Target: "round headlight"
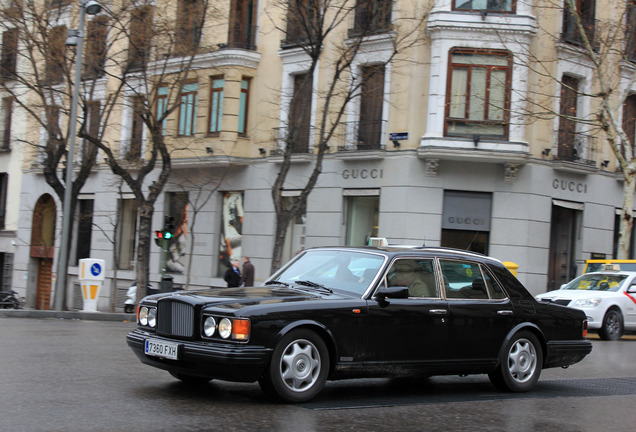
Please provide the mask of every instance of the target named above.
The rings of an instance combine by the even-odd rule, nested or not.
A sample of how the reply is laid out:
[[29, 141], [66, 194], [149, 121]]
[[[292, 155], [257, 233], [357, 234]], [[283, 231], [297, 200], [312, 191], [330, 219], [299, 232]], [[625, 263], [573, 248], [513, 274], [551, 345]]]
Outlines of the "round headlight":
[[155, 308], [150, 308], [148, 314], [148, 325], [151, 327], [155, 327], [156, 325], [156, 321], [157, 309]]
[[212, 317], [207, 317], [204, 322], [203, 329], [204, 333], [206, 337], [211, 337], [214, 335], [216, 328], [216, 322], [214, 318]]
[[226, 339], [230, 337], [231, 335], [232, 329], [232, 325], [231, 321], [227, 318], [224, 318], [220, 321], [219, 326], [219, 333], [222, 338]]
[[139, 324], [143, 325], [144, 326], [148, 325], [148, 317], [149, 309], [146, 307], [141, 307], [139, 311]]

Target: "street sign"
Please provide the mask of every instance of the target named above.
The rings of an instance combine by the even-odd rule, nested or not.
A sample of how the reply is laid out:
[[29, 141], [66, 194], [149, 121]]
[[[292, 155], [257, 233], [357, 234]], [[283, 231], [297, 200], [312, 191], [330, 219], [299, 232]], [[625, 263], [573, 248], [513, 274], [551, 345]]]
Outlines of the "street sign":
[[408, 132], [398, 132], [396, 133], [390, 133], [390, 141], [408, 140]]

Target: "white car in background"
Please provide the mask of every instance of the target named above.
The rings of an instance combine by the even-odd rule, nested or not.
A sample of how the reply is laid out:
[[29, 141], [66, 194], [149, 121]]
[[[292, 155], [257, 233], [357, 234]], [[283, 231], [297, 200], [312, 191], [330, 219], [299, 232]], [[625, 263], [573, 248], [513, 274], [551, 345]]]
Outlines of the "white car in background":
[[619, 340], [625, 331], [636, 331], [636, 272], [620, 271], [601, 271], [581, 275], [559, 289], [535, 296], [537, 300], [550, 302], [582, 310], [586, 313], [588, 322], [588, 329], [598, 331], [599, 336], [605, 340]]

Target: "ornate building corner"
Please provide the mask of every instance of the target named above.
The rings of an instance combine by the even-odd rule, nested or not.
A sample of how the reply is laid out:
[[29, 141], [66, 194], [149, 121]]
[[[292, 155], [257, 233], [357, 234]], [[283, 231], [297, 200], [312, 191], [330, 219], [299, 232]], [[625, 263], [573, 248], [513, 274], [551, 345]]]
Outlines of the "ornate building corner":
[[427, 159], [426, 162], [426, 172], [427, 176], [431, 177], [435, 177], [438, 175], [439, 159]]
[[505, 163], [505, 168], [504, 181], [507, 183], [512, 183], [516, 182], [518, 173], [521, 166], [520, 164], [510, 163]]

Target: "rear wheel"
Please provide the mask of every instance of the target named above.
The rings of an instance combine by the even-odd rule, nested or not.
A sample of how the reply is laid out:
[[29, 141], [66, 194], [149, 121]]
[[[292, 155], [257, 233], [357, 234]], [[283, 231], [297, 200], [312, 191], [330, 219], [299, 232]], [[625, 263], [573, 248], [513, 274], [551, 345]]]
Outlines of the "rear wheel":
[[540, 376], [543, 361], [541, 345], [535, 335], [525, 330], [514, 335], [503, 350], [499, 365], [496, 370], [490, 373], [489, 377], [493, 385], [499, 389], [504, 391], [517, 392], [523, 392], [528, 391], [534, 387]]
[[269, 365], [259, 383], [263, 390], [288, 402], [296, 403], [308, 401], [317, 395], [323, 387], [327, 378], [330, 363], [328, 350], [322, 338], [312, 331], [305, 329], [299, 329], [291, 332], [281, 339], [274, 351]]
[[613, 309], [608, 311], [605, 315], [603, 319], [602, 325], [598, 332], [601, 339], [615, 341], [620, 339], [623, 333], [623, 321], [621, 313], [615, 309]]

